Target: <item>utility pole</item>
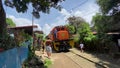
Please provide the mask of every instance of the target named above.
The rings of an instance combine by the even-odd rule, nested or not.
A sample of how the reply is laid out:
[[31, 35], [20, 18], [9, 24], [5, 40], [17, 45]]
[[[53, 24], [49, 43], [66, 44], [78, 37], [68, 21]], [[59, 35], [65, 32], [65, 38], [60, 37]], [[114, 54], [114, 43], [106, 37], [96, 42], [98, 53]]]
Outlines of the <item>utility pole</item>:
[[34, 18], [32, 14], [32, 35], [34, 38], [34, 30], [33, 32], [34, 24]]
[[33, 40], [32, 43], [34, 49], [34, 29], [33, 31], [34, 25], [34, 18], [32, 14], [32, 36]]

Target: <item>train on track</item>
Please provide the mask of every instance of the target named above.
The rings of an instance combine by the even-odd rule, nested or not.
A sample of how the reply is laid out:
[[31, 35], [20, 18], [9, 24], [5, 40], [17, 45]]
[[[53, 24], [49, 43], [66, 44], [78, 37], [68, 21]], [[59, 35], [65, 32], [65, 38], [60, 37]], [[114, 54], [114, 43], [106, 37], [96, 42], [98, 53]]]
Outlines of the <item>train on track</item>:
[[74, 43], [73, 39], [70, 38], [70, 35], [68, 30], [66, 26], [57, 26], [53, 28], [49, 34], [48, 37], [49, 38], [52, 40], [52, 46], [54, 50], [59, 51], [65, 51], [72, 47], [74, 47]]

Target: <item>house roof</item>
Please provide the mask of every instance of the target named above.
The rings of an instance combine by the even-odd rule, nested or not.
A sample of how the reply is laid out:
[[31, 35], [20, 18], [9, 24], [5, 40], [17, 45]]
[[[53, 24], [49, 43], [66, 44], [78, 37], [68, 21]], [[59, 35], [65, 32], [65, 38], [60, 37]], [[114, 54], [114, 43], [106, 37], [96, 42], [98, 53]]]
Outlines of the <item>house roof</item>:
[[38, 30], [34, 31], [34, 33], [44, 34], [43, 31], [39, 31]]
[[[120, 34], [120, 32], [108, 32], [107, 34], [109, 35], [114, 34]], [[98, 33], [94, 31], [94, 32], [91, 33], [96, 34]]]
[[12, 27], [8, 27], [8, 29], [22, 29], [33, 28], [38, 28], [38, 26], [36, 25], [32, 25], [34, 26], [22, 26]]
[[36, 25], [32, 25], [34, 26], [23, 26], [13, 27], [9, 28], [11, 27], [8, 27], [9, 30], [14, 30], [12, 31], [19, 30], [23, 30], [27, 33], [31, 35], [32, 35], [33, 29], [34, 28], [38, 28], [38, 26]]

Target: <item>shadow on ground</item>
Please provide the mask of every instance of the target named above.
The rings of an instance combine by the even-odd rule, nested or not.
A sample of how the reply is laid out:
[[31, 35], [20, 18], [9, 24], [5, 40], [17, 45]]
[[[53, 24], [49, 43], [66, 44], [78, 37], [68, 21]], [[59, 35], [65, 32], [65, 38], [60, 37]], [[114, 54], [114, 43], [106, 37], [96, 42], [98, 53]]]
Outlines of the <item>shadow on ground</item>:
[[[117, 57], [120, 55], [116, 54], [118, 55], [113, 54], [115, 55], [106, 53], [100, 53], [92, 52], [84, 51], [88, 54], [90, 54], [94, 57], [92, 58], [98, 58], [100, 61], [96, 63], [103, 65], [105, 68], [119, 68], [120, 66], [120, 57]], [[79, 49], [78, 48], [78, 50], [79, 50]], [[103, 61], [104, 61], [104, 62], [103, 63]], [[96, 64], [96, 66], [97, 66], [97, 65]]]

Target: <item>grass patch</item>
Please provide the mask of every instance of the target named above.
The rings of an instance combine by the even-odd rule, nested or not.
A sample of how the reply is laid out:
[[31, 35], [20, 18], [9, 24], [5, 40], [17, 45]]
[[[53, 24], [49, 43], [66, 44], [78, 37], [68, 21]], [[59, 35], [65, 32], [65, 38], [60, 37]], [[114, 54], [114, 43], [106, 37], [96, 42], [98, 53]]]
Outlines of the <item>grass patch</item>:
[[52, 63], [52, 61], [51, 60], [47, 58], [48, 59], [45, 59], [44, 63], [45, 61], [44, 66], [45, 68], [49, 68], [49, 67]]

